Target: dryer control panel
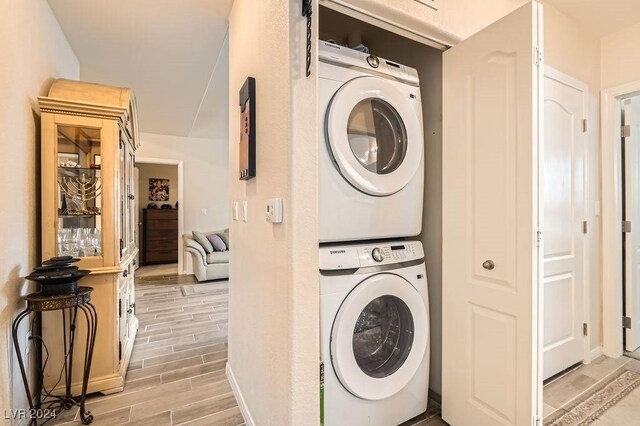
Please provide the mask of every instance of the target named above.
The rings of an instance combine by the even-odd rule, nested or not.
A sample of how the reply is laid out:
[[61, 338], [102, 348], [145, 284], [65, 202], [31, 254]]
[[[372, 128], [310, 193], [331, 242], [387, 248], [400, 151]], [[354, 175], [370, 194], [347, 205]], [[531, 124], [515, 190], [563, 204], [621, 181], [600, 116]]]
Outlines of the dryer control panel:
[[333, 270], [354, 269], [366, 267], [395, 264], [424, 258], [423, 248], [421, 242], [417, 241], [395, 241], [393, 242], [375, 242], [346, 246], [321, 246], [319, 252], [319, 264], [320, 270]]
[[346, 67], [356, 67], [390, 76], [406, 83], [418, 86], [419, 80], [417, 71], [413, 68], [384, 59], [371, 54], [365, 53], [329, 42], [325, 41], [320, 41], [318, 51], [319, 59], [322, 61]]

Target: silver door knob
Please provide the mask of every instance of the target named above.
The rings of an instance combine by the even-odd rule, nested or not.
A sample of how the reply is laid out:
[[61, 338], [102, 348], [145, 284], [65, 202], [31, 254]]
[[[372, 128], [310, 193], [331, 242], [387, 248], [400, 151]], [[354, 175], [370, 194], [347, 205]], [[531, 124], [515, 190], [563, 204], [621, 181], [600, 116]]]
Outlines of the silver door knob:
[[488, 270], [493, 270], [495, 267], [495, 263], [491, 260], [485, 260], [487, 261], [483, 262], [482, 267]]

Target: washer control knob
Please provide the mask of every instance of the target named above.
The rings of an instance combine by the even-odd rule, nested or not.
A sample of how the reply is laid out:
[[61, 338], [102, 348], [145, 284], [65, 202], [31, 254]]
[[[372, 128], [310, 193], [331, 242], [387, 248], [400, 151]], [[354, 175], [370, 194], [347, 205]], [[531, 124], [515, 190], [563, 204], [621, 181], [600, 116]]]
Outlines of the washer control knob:
[[378, 68], [380, 63], [379, 59], [377, 56], [373, 55], [369, 55], [367, 58], [367, 61], [370, 66], [374, 68]]
[[385, 259], [384, 258], [380, 249], [378, 248], [374, 248], [371, 253], [371, 254], [373, 258], [376, 262], [381, 262]]

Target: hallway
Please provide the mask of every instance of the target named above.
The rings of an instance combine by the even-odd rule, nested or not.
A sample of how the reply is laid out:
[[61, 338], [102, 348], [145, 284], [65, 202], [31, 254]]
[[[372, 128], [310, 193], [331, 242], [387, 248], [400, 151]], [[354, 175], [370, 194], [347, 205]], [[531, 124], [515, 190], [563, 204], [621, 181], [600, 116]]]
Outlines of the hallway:
[[[87, 407], [95, 417], [92, 425], [151, 425], [155, 426], [188, 424], [193, 425], [221, 425], [236, 426], [244, 423], [225, 373], [227, 357], [228, 281], [197, 284], [192, 276], [164, 275], [136, 279], [136, 314], [140, 322], [124, 392], [106, 396], [97, 396], [88, 400]], [[81, 425], [75, 410], [62, 413], [53, 425]]]

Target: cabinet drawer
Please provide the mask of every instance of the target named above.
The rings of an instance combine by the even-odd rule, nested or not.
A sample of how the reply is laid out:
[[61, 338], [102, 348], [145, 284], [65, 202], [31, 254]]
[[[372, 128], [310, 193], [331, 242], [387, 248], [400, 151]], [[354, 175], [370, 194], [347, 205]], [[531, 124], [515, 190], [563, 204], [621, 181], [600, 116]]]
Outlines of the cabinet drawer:
[[178, 224], [178, 220], [160, 220], [156, 221], [156, 220], [152, 221], [148, 219], [145, 223], [147, 232], [154, 230], [162, 230], [169, 231], [169, 230], [173, 231], [174, 229], [177, 234]]

